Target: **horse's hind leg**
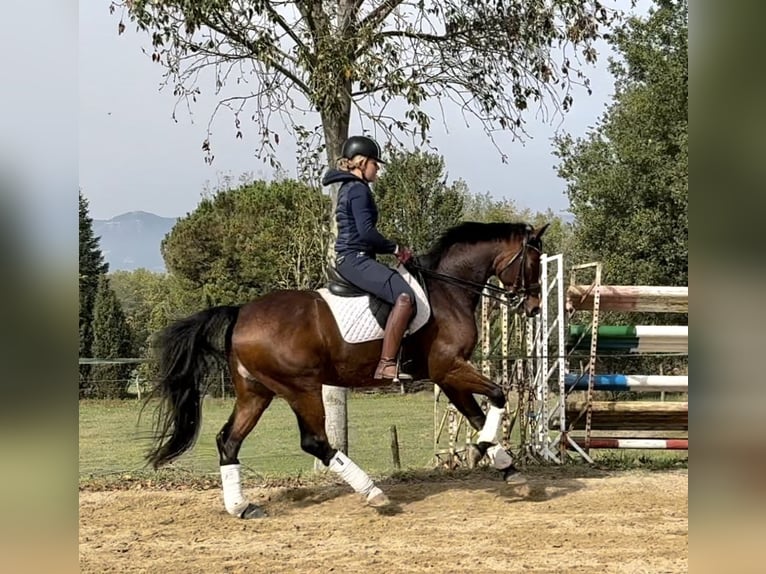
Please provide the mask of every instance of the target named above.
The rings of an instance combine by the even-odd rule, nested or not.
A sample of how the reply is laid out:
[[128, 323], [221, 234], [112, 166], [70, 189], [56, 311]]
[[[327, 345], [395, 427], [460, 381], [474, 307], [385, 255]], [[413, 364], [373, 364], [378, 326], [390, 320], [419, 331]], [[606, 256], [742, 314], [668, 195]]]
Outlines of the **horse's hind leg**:
[[314, 391], [305, 391], [289, 399], [289, 403], [297, 417], [301, 438], [301, 448], [306, 452], [318, 458], [324, 465], [337, 474], [358, 493], [364, 496], [368, 505], [375, 507], [381, 507], [389, 504], [389, 499], [374, 483], [371, 478], [344, 453], [333, 448], [328, 441], [325, 430], [325, 413], [320, 390]]
[[256, 518], [266, 515], [261, 508], [247, 501], [241, 492], [239, 451], [244, 440], [254, 427], [274, 397], [274, 393], [258, 382], [246, 379], [232, 368], [232, 378], [236, 391], [236, 401], [232, 414], [216, 437], [222, 481], [224, 504], [228, 513], [241, 518]]

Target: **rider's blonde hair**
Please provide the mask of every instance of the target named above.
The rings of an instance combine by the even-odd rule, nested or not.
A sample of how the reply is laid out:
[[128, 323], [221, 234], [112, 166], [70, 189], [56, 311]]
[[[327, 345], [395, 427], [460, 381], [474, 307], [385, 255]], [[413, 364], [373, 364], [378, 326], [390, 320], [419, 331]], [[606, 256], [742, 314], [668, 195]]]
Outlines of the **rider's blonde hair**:
[[344, 171], [349, 172], [355, 169], [362, 169], [364, 162], [368, 159], [362, 155], [357, 155], [350, 159], [342, 157], [338, 159], [337, 164], [337, 169]]

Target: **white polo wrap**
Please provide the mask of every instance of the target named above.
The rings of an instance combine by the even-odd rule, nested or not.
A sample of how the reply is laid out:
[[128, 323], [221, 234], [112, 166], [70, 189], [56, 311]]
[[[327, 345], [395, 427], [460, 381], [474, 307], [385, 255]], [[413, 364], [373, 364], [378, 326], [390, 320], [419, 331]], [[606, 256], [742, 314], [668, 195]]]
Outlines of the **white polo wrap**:
[[336, 473], [353, 488], [355, 492], [365, 495], [369, 498], [374, 495], [379, 491], [370, 477], [359, 467], [341, 451], [338, 451], [331, 460], [329, 466], [330, 470]]
[[228, 513], [238, 517], [249, 504], [242, 494], [240, 478], [240, 464], [225, 465], [220, 467], [222, 481], [224, 505]]
[[486, 416], [485, 423], [478, 436], [478, 442], [483, 442], [496, 443], [498, 440], [497, 436], [501, 427], [504, 409], [493, 406], [490, 406]]

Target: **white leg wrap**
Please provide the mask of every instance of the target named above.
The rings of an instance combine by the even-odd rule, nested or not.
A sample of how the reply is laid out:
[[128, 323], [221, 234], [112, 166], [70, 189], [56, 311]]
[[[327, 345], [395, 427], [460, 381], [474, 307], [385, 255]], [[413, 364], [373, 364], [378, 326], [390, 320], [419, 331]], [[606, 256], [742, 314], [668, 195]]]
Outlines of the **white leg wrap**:
[[501, 470], [508, 468], [513, 462], [510, 455], [501, 445], [497, 444], [487, 449], [487, 454], [494, 468]]
[[330, 460], [329, 469], [336, 473], [353, 488], [356, 492], [366, 496], [369, 499], [382, 492], [375, 485], [370, 477], [341, 451], [338, 451], [335, 456]]
[[249, 504], [242, 494], [240, 479], [240, 464], [225, 465], [220, 467], [222, 481], [224, 505], [228, 513], [238, 517]]
[[501, 427], [504, 409], [493, 406], [490, 406], [486, 416], [485, 423], [478, 436], [478, 442], [486, 442], [493, 443], [497, 442], [497, 436]]

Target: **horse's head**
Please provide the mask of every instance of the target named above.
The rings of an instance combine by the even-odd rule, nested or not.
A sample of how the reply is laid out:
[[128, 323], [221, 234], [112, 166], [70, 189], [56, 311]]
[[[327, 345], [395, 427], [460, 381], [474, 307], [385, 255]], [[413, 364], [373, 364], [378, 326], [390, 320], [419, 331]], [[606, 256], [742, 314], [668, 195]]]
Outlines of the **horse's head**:
[[521, 240], [509, 240], [507, 249], [503, 249], [495, 260], [494, 273], [503, 284], [510, 295], [518, 299], [517, 311], [521, 313], [522, 307], [527, 317], [534, 317], [540, 312], [541, 286], [540, 281], [541, 267], [540, 262], [542, 251], [542, 236], [550, 224], [546, 224], [537, 229], [530, 227]]

